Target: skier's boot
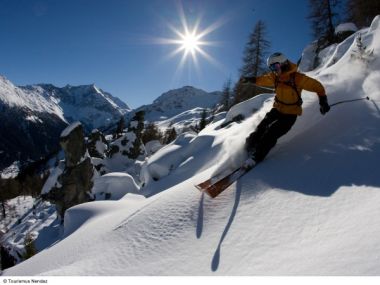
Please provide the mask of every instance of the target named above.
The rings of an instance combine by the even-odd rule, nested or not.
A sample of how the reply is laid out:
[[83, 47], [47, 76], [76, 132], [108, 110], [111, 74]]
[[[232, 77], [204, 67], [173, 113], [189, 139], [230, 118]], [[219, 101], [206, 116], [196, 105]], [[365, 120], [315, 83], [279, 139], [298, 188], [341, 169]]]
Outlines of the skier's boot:
[[255, 154], [251, 152], [249, 152], [248, 155], [248, 159], [243, 163], [242, 167], [245, 169], [250, 169], [256, 166], [257, 162], [255, 158]]

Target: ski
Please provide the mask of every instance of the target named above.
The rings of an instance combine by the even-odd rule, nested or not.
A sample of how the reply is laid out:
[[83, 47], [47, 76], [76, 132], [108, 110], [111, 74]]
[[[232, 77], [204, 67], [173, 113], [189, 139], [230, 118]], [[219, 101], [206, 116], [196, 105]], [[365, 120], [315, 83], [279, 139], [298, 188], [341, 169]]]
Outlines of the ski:
[[203, 191], [207, 189], [208, 187], [212, 185], [229, 175], [237, 170], [238, 169], [232, 169], [234, 170], [228, 169], [227, 169], [215, 175], [201, 183], [197, 185], [194, 186], [201, 191]]
[[[244, 167], [240, 167], [221, 178], [220, 179], [218, 175], [219, 180], [213, 183], [209, 182], [212, 181], [215, 177], [209, 179], [202, 183], [197, 185], [196, 187], [201, 191], [206, 193], [207, 194], [212, 198], [216, 197], [225, 190], [231, 185], [235, 182], [241, 177], [253, 168], [253, 167], [248, 168]], [[207, 185], [207, 187], [201, 188], [200, 185], [205, 186]]]

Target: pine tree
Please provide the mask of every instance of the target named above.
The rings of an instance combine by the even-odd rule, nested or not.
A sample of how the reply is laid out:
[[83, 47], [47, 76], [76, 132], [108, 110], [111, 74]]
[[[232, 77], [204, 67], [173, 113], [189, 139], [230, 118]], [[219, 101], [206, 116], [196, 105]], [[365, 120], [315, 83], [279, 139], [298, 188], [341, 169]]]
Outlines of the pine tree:
[[7, 200], [6, 202], [6, 200], [2, 200], [0, 203], [1, 203], [1, 210], [2, 216], [5, 220], [6, 217]]
[[138, 111], [134, 116], [129, 123], [128, 130], [128, 132], [134, 132], [139, 140], [141, 140], [142, 133], [144, 129], [144, 122], [145, 112], [143, 111]]
[[165, 131], [164, 138], [164, 144], [168, 144], [175, 140], [177, 136], [177, 133], [174, 127], [170, 128]]
[[339, 0], [309, 0], [310, 13], [307, 18], [311, 21], [311, 25], [313, 37], [318, 40], [318, 51], [331, 44], [335, 42], [335, 26], [338, 15], [337, 11], [336, 13], [337, 8], [341, 1]]
[[137, 112], [129, 123], [128, 129], [128, 133], [133, 133], [137, 136], [133, 142], [133, 146], [129, 153], [129, 157], [133, 159], [137, 159], [140, 155], [144, 154], [144, 149], [142, 141], [142, 135], [144, 128], [144, 121], [145, 113], [144, 111], [141, 111]]
[[200, 122], [199, 122], [197, 130], [200, 131], [206, 127], [207, 123], [207, 110], [205, 109], [203, 109], [201, 116]]
[[367, 48], [362, 41], [361, 34], [359, 33], [355, 38], [356, 46], [352, 49], [351, 54], [351, 58], [354, 59], [360, 60], [362, 62], [367, 64], [373, 60], [374, 58], [373, 51], [375, 50], [371, 49], [367, 49]]
[[[266, 71], [266, 58], [269, 52], [270, 43], [267, 39], [266, 30], [266, 26], [264, 22], [260, 20], [256, 23], [247, 43], [244, 51], [243, 60], [243, 65], [240, 71], [240, 76], [247, 77], [255, 77]], [[233, 105], [243, 101], [262, 93], [261, 89], [255, 86], [250, 86], [247, 90], [247, 86], [242, 86], [238, 81], [234, 88], [234, 95], [235, 97]]]
[[347, 0], [345, 5], [347, 17], [347, 21], [355, 23], [359, 28], [367, 27], [371, 24], [374, 17], [380, 14], [380, 0]]
[[222, 111], [228, 111], [230, 107], [231, 101], [230, 103], [230, 99], [232, 94], [231, 86], [232, 82], [230, 77], [224, 84], [222, 92], [222, 95], [221, 102], [220, 102], [223, 107], [222, 106]]
[[243, 61], [243, 65], [240, 71], [240, 75], [247, 77], [257, 76], [262, 73], [266, 71], [266, 57], [268, 53], [270, 46], [270, 42], [266, 38], [266, 26], [263, 21], [259, 20], [256, 24], [251, 34], [250, 35], [244, 51]]
[[118, 138], [121, 137], [122, 134], [125, 128], [125, 121], [123, 116], [122, 116], [119, 121], [118, 121], [116, 130], [113, 136], [114, 138]]
[[142, 134], [142, 142], [145, 144], [150, 141], [157, 140], [161, 141], [162, 139], [162, 135], [160, 131], [157, 126], [153, 123], [149, 123], [145, 128]]

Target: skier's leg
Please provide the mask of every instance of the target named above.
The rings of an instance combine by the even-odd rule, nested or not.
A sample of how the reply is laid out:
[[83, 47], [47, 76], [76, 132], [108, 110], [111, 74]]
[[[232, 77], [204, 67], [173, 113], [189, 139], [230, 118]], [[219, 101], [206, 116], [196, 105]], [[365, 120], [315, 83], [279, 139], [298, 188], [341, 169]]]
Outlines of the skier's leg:
[[259, 124], [256, 128], [255, 131], [250, 134], [246, 139], [245, 148], [248, 153], [250, 153], [254, 152], [258, 143], [259, 142], [269, 126], [275, 121], [277, 120], [280, 113], [274, 108], [272, 108], [265, 116], [264, 118]]
[[255, 161], [258, 162], [262, 161], [273, 147], [274, 147], [277, 142], [278, 138], [279, 138], [288, 132], [294, 124], [297, 118], [297, 115], [287, 115], [281, 114], [278, 119], [273, 123], [272, 123], [264, 134], [259, 142], [256, 147], [255, 156]]

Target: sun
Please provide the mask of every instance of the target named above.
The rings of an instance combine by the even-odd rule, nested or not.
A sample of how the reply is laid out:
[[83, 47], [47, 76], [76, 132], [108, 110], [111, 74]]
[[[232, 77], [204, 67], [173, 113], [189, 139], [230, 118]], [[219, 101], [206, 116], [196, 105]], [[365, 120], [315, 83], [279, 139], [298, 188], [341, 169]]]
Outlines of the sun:
[[201, 27], [201, 17], [195, 18], [193, 23], [189, 23], [185, 15], [181, 2], [179, 2], [178, 10], [178, 14], [180, 22], [175, 24], [165, 21], [167, 26], [172, 33], [171, 37], [165, 38], [157, 38], [154, 40], [154, 44], [169, 45], [176, 47], [163, 58], [166, 60], [171, 59], [180, 55], [180, 58], [175, 75], [180, 73], [176, 72], [184, 69], [186, 62], [189, 68], [195, 67], [196, 71], [200, 71], [201, 58], [224, 72], [225, 67], [212, 56], [209, 52], [212, 46], [216, 47], [221, 46], [221, 42], [211, 41], [207, 39], [210, 35], [212, 33], [218, 29], [228, 21], [228, 18], [222, 17], [204, 28]]
[[178, 65], [178, 69], [183, 68], [184, 64], [191, 59], [197, 69], [199, 68], [199, 56], [205, 59], [209, 62], [214, 64], [218, 67], [219, 63], [206, 51], [205, 47], [210, 46], [215, 46], [219, 43], [208, 41], [204, 38], [209, 34], [217, 28], [215, 24], [203, 30], [199, 30], [199, 21], [194, 26], [190, 28], [187, 23], [185, 19], [183, 19], [182, 24], [183, 24], [182, 28], [177, 28], [171, 25], [168, 25], [169, 27], [174, 33], [176, 37], [167, 39], [161, 39], [161, 44], [166, 44], [178, 46], [167, 56], [170, 58], [182, 53], [182, 56]]
[[183, 35], [181, 35], [180, 44], [182, 48], [186, 53], [190, 53], [194, 55], [196, 51], [199, 51], [202, 44], [202, 43], [200, 40], [200, 35], [197, 35], [195, 31], [191, 32], [188, 32]]
[[206, 30], [198, 31], [198, 27], [199, 23], [196, 24], [193, 29], [190, 29], [188, 25], [184, 19], [182, 30], [169, 25], [169, 28], [175, 33], [176, 37], [171, 39], [164, 39], [163, 43], [176, 45], [177, 47], [168, 57], [172, 57], [178, 54], [183, 53], [182, 58], [180, 62], [181, 67], [190, 56], [197, 65], [198, 60], [197, 56], [200, 55], [207, 59], [211, 60], [212, 57], [204, 50], [203, 46], [209, 46], [214, 44], [208, 41], [202, 40], [206, 35], [212, 31]]

